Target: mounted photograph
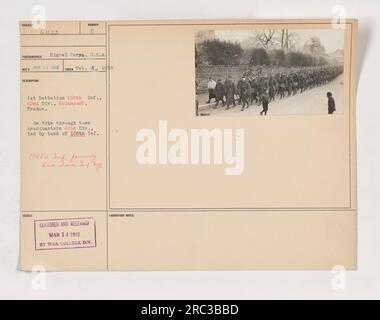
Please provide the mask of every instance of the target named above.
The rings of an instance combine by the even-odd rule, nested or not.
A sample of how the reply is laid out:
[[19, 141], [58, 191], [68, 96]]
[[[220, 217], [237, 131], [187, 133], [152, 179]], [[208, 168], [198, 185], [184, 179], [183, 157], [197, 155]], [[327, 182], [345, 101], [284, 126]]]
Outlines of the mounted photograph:
[[195, 33], [195, 69], [196, 115], [200, 116], [253, 115], [261, 116], [278, 115], [338, 114], [343, 112], [344, 34], [344, 30], [338, 29], [246, 29], [242, 30], [203, 30]]

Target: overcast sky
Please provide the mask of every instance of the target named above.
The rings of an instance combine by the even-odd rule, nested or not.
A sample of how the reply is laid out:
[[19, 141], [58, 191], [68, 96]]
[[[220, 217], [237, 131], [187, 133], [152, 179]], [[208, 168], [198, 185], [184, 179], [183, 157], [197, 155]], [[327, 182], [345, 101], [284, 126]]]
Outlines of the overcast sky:
[[[298, 30], [294, 29], [289, 29], [290, 32], [295, 32], [299, 35], [300, 45], [301, 49], [305, 42], [312, 37], [318, 37], [321, 41], [325, 48], [327, 53], [335, 52], [338, 49], [344, 49], [344, 30], [326, 29], [306, 29]], [[255, 35], [255, 30], [216, 30], [215, 33], [216, 37], [225, 40], [235, 41], [242, 42]]]

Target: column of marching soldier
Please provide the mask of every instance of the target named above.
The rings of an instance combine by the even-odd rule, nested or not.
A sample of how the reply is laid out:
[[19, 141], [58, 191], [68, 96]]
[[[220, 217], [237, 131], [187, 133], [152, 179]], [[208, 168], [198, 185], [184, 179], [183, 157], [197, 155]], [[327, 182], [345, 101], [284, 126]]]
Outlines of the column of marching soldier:
[[[228, 109], [236, 106], [236, 100], [242, 106], [241, 111], [243, 111], [247, 108], [255, 103], [258, 105], [262, 104], [263, 109], [260, 114], [267, 114], [269, 103], [277, 98], [282, 99], [328, 83], [337, 77], [343, 70], [342, 66], [324, 66], [300, 68], [287, 72], [277, 72], [270, 74], [249, 75], [247, 71], [236, 84], [230, 75], [223, 83], [222, 78], [216, 81], [209, 77], [208, 87], [209, 99], [207, 103], [211, 103], [211, 99], [215, 99], [216, 104], [213, 108], [217, 109], [220, 103]], [[329, 114], [330, 112], [330, 104], [332, 103], [329, 99]], [[328, 97], [333, 95], [328, 92]]]

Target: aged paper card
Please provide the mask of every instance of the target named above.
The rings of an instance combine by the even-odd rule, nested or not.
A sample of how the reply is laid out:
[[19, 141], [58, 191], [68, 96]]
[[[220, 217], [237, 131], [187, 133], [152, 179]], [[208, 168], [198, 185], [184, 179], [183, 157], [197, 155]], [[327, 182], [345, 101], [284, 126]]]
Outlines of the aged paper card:
[[357, 20], [349, 20], [335, 26], [328, 20], [268, 20], [190, 21], [49, 21], [42, 30], [30, 22], [21, 22], [21, 149], [22, 163], [21, 270], [30, 270], [38, 264], [51, 271], [70, 270], [305, 270], [330, 269], [337, 265], [350, 269], [356, 269], [356, 158], [355, 125]]

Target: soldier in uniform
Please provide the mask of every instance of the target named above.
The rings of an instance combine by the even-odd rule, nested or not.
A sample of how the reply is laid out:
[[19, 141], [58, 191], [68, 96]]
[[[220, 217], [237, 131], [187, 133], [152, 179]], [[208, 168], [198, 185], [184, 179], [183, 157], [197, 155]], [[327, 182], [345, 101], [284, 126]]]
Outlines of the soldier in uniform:
[[279, 91], [280, 99], [283, 99], [285, 97], [286, 83], [285, 77], [283, 74], [280, 79]]
[[327, 92], [328, 104], [328, 114], [333, 114], [336, 110], [335, 102], [331, 92]]
[[303, 93], [305, 90], [306, 83], [305, 76], [303, 73], [300, 77], [300, 90], [301, 88], [300, 92]]
[[256, 104], [259, 102], [259, 92], [260, 88], [258, 79], [256, 78], [255, 78], [251, 87], [251, 95], [252, 99], [251, 103], [252, 105], [254, 100]]
[[276, 90], [275, 84], [271, 84], [269, 87], [268, 94], [269, 92], [269, 100], [271, 101], [273, 100], [274, 102], [275, 98], [275, 94]]
[[291, 97], [292, 91], [293, 81], [290, 75], [288, 75], [286, 82], [286, 88], [288, 98], [290, 95]]
[[227, 105], [226, 110], [228, 110], [230, 106], [231, 105], [236, 106], [235, 102], [235, 98], [236, 88], [235, 84], [233, 81], [231, 76], [229, 76], [225, 83], [225, 87], [226, 103]]
[[254, 79], [253, 77], [249, 79], [249, 81], [251, 89], [249, 103], [250, 101], [250, 105], [253, 105], [253, 101], [255, 101], [256, 92], [255, 87], [256, 84], [254, 83], [256, 82], [255, 77]]
[[212, 102], [211, 101], [211, 99], [215, 98], [215, 88], [217, 83], [210, 77], [207, 85], [208, 88], [209, 98], [207, 102], [208, 103]]
[[251, 88], [249, 82], [245, 76], [243, 76], [240, 85], [240, 95], [242, 108], [241, 111], [244, 111], [245, 106], [246, 107], [248, 108], [249, 106], [249, 98], [251, 90]]
[[215, 87], [215, 96], [216, 104], [214, 108], [215, 110], [218, 106], [220, 101], [221, 101], [223, 106], [225, 105], [224, 98], [225, 92], [225, 88], [223, 84], [221, 79], [218, 79], [217, 83]]
[[270, 76], [267, 84], [268, 86], [268, 92], [270, 100], [275, 100], [276, 83], [276, 80], [272, 77], [274, 76]]
[[268, 108], [269, 106], [269, 98], [267, 90], [262, 96], [261, 99], [261, 101], [263, 109], [260, 113], [260, 115], [267, 115]]
[[296, 95], [298, 92], [299, 83], [298, 76], [296, 73], [293, 77], [293, 95]]
[[239, 79], [237, 85], [236, 90], [237, 88], [237, 93], [239, 96], [238, 104], [241, 104], [242, 103], [241, 94], [241, 88], [243, 80], [243, 77]]

